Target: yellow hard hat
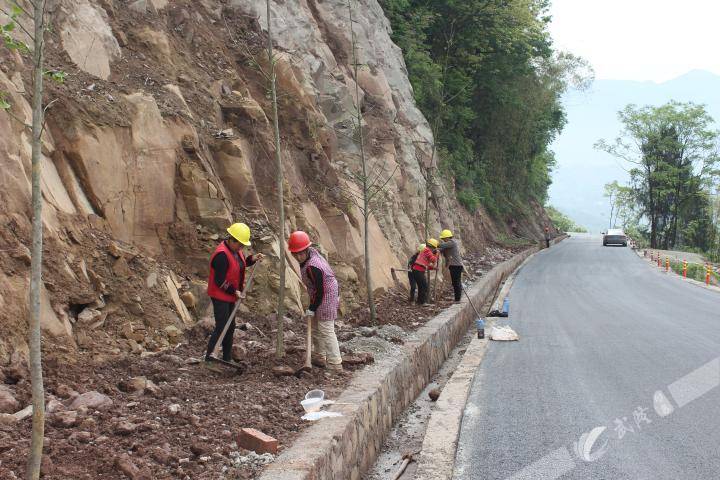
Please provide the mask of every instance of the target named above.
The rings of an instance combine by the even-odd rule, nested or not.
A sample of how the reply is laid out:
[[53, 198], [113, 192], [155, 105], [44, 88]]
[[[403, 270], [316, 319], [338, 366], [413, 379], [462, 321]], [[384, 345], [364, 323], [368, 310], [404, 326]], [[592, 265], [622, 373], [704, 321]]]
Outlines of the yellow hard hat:
[[453, 236], [453, 234], [451, 230], [445, 229], [440, 234], [439, 238], [441, 239], [452, 238]]
[[434, 248], [438, 248], [439, 244], [438, 240], [437, 240], [433, 238], [429, 238], [426, 243], [430, 246]]
[[250, 246], [251, 244], [250, 240], [251, 232], [249, 227], [244, 223], [235, 223], [227, 229], [228, 233], [235, 239], [242, 244], [246, 246]]
[[421, 243], [418, 248], [418, 252], [422, 252], [426, 247], [426, 245], [425, 243]]

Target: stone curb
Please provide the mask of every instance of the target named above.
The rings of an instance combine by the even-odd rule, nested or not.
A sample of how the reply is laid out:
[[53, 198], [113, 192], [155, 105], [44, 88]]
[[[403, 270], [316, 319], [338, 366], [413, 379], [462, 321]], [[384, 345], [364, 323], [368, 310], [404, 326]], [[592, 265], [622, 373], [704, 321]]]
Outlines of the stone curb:
[[[385, 438], [394, 423], [427, 384], [474, 321], [475, 313], [465, 298], [461, 303], [451, 306], [408, 337], [399, 355], [380, 361], [358, 372], [331, 410], [342, 413], [342, 417], [322, 419], [308, 429], [262, 473], [259, 480], [357, 480], [374, 462]], [[531, 247], [495, 267], [471, 287], [468, 293], [476, 305], [481, 305], [503, 279], [528, 257], [538, 251], [538, 247]]]

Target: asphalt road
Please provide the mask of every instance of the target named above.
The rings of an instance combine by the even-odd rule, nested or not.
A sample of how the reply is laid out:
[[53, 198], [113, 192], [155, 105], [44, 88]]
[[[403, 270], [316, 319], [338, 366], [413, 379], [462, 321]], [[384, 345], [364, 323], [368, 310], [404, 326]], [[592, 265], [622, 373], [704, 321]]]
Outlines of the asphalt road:
[[492, 342], [473, 382], [462, 423], [454, 478], [458, 480], [479, 479], [719, 479], [720, 471], [720, 294], [701, 288], [660, 272], [625, 247], [602, 247], [600, 236], [573, 237], [536, 255], [520, 271], [510, 292], [510, 318], [501, 320], [519, 332], [520, 342]]

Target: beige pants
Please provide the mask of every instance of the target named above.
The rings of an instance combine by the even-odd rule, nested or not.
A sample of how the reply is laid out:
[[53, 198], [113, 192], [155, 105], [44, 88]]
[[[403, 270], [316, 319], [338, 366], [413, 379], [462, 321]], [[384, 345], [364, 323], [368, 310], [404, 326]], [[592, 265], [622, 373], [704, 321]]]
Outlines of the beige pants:
[[338, 341], [335, 333], [333, 321], [318, 321], [317, 318], [312, 318], [312, 332], [313, 348], [314, 352], [329, 364], [340, 365], [342, 362]]

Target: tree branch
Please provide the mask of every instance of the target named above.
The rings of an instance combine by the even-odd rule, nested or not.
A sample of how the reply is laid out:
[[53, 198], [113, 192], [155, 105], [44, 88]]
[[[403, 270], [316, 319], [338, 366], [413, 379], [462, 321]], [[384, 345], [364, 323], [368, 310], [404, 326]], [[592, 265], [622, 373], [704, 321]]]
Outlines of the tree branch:
[[[33, 43], [34, 41], [34, 35], [29, 32], [19, 21], [13, 19], [13, 23], [19, 27], [31, 40]], [[10, 18], [12, 21], [12, 18], [10, 14], [1, 7], [0, 8], [0, 12], [4, 14]]]

